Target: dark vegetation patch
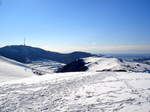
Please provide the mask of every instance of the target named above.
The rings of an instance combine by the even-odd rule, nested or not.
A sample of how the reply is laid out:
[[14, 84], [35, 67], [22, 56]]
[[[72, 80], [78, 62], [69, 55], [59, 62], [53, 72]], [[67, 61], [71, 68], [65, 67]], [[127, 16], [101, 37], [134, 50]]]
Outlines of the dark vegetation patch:
[[119, 69], [121, 70], [114, 70], [108, 69], [104, 69], [102, 70], [98, 70], [95, 72], [127, 72], [127, 70]]
[[74, 61], [69, 64], [66, 65], [58, 70], [57, 73], [66, 72], [79, 72], [88, 70], [88, 68], [89, 67], [85, 66], [85, 63], [83, 59], [78, 59]]

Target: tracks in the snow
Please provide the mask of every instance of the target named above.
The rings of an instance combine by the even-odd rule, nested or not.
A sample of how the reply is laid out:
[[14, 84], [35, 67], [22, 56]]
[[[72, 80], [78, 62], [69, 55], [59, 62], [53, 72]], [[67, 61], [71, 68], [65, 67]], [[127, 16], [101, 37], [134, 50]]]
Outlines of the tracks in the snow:
[[150, 102], [150, 97], [147, 95], [146, 97], [144, 93], [143, 94], [141, 89], [134, 88], [130, 83], [130, 81], [135, 80], [134, 78], [132, 79], [126, 77], [126, 79], [122, 78], [120, 78], [121, 74], [112, 72], [96, 73], [88, 73], [84, 72], [86, 73], [79, 73], [75, 74], [73, 73], [70, 75], [61, 76], [61, 75], [55, 78], [44, 80], [40, 82], [36, 83], [26, 84], [27, 83], [8, 84], [1, 86], [0, 87], [0, 111], [3, 112], [11, 111], [16, 112], [24, 111], [29, 112], [33, 111], [38, 112], [61, 112], [65, 111], [70, 112], [84, 111], [89, 112], [93, 111], [94, 112], [104, 112], [111, 111], [116, 112], [121, 110], [131, 105], [140, 105], [141, 103]]

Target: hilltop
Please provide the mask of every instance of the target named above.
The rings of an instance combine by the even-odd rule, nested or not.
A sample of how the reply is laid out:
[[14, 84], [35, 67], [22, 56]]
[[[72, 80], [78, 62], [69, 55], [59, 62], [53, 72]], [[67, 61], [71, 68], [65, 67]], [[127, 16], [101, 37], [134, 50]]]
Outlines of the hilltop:
[[45, 50], [40, 48], [28, 46], [20, 45], [10, 45], [12, 46], [7, 46], [0, 48], [0, 55], [23, 63], [29, 63], [33, 61], [41, 60], [45, 59], [54, 61], [67, 64], [68, 63], [69, 63], [77, 59], [82, 58], [94, 56], [96, 55], [90, 53], [77, 51], [78, 52], [66, 53], [67, 54], [55, 52]]

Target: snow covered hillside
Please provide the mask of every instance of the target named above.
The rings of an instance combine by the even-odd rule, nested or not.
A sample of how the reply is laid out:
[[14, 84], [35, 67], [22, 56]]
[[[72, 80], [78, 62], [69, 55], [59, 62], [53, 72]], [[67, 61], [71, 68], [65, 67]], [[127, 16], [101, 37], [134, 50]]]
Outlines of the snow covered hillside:
[[17, 62], [7, 58], [3, 58], [5, 57], [0, 56], [0, 82], [8, 81], [16, 79], [26, 78], [27, 77], [33, 76], [36, 75], [32, 73], [32, 70], [25, 65], [21, 63]]
[[124, 61], [120, 59], [115, 58], [111, 58], [97, 57], [90, 57], [88, 58], [83, 58], [84, 62], [85, 62], [85, 66], [89, 67], [88, 68], [88, 71], [125, 71], [140, 72], [150, 72], [150, 65], [146, 64], [139, 63], [135, 62], [130, 62]]
[[49, 73], [53, 73], [58, 69], [65, 65], [65, 64], [53, 61], [49, 60], [41, 60], [37, 61], [33, 61], [29, 64], [27, 64], [32, 70], [41, 72], [43, 74]]
[[0, 112], [149, 112], [150, 110], [150, 74], [146, 73], [111, 72], [78, 72], [74, 73], [60, 73], [48, 75], [38, 76], [33, 76], [35, 77], [20, 80], [17, 82], [6, 82], [0, 84]]

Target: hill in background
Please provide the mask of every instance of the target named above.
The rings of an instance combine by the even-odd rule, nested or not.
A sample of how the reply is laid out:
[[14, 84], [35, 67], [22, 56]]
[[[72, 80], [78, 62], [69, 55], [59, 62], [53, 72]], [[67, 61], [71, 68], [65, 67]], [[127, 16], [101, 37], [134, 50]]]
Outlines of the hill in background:
[[7, 46], [0, 48], [0, 55], [23, 63], [29, 63], [33, 61], [45, 59], [54, 61], [67, 64], [68, 63], [69, 63], [77, 59], [82, 58], [94, 56], [96, 55], [90, 53], [84, 52], [74, 52], [66, 54], [55, 52], [47, 51], [40, 48], [33, 47], [29, 46], [17, 45], [13, 45], [11, 46]]

